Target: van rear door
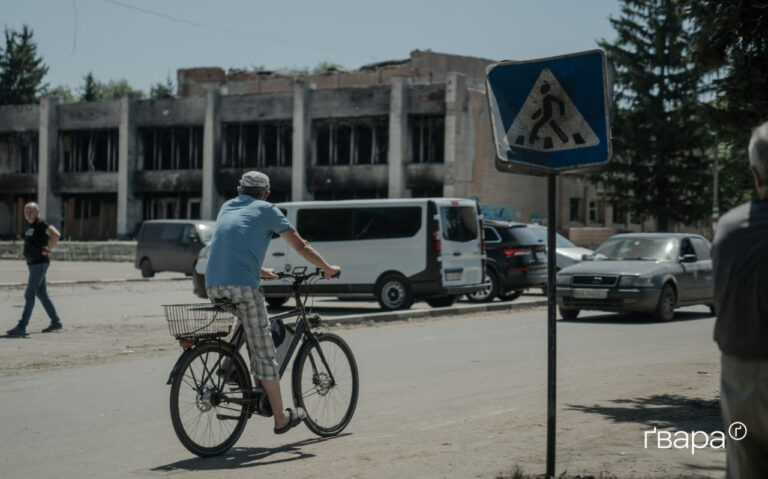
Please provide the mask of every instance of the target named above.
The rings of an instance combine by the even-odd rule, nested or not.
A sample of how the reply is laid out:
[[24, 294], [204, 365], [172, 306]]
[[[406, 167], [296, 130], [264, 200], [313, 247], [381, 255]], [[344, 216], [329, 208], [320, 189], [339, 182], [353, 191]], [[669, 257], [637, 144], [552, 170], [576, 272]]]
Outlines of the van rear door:
[[442, 284], [444, 288], [457, 288], [481, 284], [483, 276], [482, 258], [483, 260], [482, 244], [477, 207], [473, 201], [463, 200], [439, 199], [435, 201], [437, 208], [437, 218], [439, 225], [441, 252], [439, 259], [442, 263]]

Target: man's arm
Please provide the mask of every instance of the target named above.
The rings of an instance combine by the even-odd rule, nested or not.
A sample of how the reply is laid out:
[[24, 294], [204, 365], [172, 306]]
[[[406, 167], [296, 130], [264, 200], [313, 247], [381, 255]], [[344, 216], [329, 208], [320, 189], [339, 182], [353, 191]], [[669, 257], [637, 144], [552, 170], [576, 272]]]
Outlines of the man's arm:
[[281, 237], [295, 250], [305, 259], [317, 267], [321, 268], [325, 274], [326, 280], [337, 275], [341, 272], [341, 268], [337, 266], [328, 264], [310, 244], [299, 235], [295, 228], [291, 228], [281, 233]]
[[48, 226], [45, 232], [49, 237], [49, 241], [47, 246], [43, 250], [42, 255], [47, 256], [51, 250], [55, 247], [58, 242], [61, 235], [59, 231], [53, 226]]

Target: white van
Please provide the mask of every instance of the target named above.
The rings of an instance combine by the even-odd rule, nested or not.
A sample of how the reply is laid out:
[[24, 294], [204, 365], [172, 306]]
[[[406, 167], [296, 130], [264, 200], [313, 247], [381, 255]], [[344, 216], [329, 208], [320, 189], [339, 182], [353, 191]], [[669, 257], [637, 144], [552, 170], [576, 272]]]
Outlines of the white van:
[[[317, 282], [313, 287], [313, 294], [346, 298], [376, 298], [384, 310], [408, 309], [415, 300], [423, 299], [433, 306], [450, 306], [459, 295], [476, 291], [482, 287], [484, 248], [477, 206], [473, 200], [445, 198], [398, 199], [294, 202], [276, 204], [301, 234], [328, 262], [342, 267], [341, 279]], [[315, 268], [300, 256], [277, 235], [269, 245], [263, 266], [278, 271], [289, 270], [297, 266]], [[274, 307], [282, 304], [291, 296], [288, 282], [276, 281], [262, 282], [268, 303]]]

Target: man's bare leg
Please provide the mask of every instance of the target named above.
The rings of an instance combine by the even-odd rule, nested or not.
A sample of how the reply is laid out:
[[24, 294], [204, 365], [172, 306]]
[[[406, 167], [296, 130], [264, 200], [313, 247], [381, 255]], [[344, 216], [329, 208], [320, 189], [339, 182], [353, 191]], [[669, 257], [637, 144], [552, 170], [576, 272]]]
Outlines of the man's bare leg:
[[279, 380], [260, 380], [263, 387], [266, 392], [273, 412], [275, 428], [278, 429], [286, 425], [290, 420], [290, 416], [284, 408], [282, 398]]

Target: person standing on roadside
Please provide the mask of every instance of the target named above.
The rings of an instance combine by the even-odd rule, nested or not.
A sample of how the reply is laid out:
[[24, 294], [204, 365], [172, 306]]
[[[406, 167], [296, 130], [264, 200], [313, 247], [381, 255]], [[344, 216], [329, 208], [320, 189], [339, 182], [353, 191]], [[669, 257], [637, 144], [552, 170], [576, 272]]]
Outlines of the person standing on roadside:
[[10, 336], [24, 336], [35, 302], [35, 297], [39, 298], [51, 321], [50, 325], [40, 332], [46, 333], [61, 329], [62, 325], [54, 306], [47, 292], [46, 281], [46, 273], [50, 263], [49, 254], [57, 244], [61, 235], [59, 231], [39, 217], [40, 209], [36, 203], [30, 202], [24, 206], [24, 215], [29, 224], [24, 237], [24, 248], [23, 252], [29, 271], [28, 281], [25, 293], [25, 306], [20, 320], [14, 328], [6, 332]]
[[[758, 199], [738, 206], [723, 216], [719, 222], [713, 245], [712, 255], [715, 280], [715, 310], [717, 315], [714, 337], [721, 351], [721, 407], [724, 426], [730, 432], [726, 448], [727, 458], [726, 477], [735, 479], [768, 478], [768, 379], [768, 264], [768, 121], [753, 131], [748, 149], [750, 166], [758, 193]], [[731, 440], [733, 436], [740, 437], [745, 434], [742, 440]]]

